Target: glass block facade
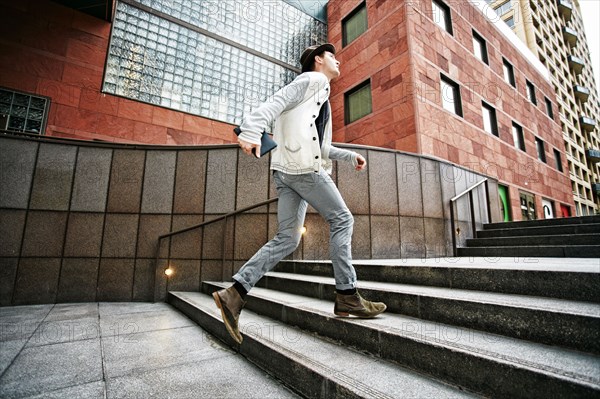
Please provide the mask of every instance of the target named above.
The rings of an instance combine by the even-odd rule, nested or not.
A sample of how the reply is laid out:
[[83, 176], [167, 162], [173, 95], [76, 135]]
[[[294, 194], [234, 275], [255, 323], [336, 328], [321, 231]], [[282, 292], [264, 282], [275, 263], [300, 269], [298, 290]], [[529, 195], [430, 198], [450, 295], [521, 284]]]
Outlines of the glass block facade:
[[237, 1], [129, 0], [118, 1], [113, 27], [103, 86], [105, 92], [229, 123], [239, 124], [243, 115], [274, 92], [293, 80], [299, 71], [299, 57], [306, 46], [327, 41], [327, 25], [281, 0], [271, 0], [267, 2]]

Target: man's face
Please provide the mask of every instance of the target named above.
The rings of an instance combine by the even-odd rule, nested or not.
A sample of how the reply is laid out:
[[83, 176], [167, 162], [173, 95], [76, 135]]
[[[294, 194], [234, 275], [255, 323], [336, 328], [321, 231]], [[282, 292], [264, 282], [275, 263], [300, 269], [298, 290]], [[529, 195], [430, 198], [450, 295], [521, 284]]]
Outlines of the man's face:
[[316, 62], [321, 64], [321, 72], [328, 76], [331, 79], [337, 78], [340, 74], [340, 70], [339, 68], [340, 62], [336, 59], [334, 54], [328, 51], [326, 51], [315, 58]]

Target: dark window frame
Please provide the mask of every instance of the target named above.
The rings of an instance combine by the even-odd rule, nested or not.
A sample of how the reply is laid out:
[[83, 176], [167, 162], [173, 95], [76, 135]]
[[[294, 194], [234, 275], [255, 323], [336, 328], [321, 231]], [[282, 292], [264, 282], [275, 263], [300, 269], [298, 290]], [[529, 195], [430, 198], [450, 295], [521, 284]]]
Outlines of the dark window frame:
[[[342, 48], [346, 47], [354, 41], [368, 30], [368, 19], [366, 1], [364, 1], [361, 3], [346, 16], [341, 20], [342, 28]], [[366, 29], [361, 33], [352, 39], [353, 40], [348, 41], [347, 30], [347, 23], [360, 12], [364, 9], [365, 10], [366, 24]]]
[[554, 156], [556, 167], [556, 168], [559, 172], [564, 173], [564, 169], [562, 163], [562, 157], [560, 151], [556, 149], [554, 149]]
[[545, 142], [540, 138], [536, 136], [535, 139], [537, 156], [538, 160], [543, 161], [541, 162], [547, 163], [547, 161], [545, 151]]
[[496, 109], [489, 104], [484, 101], [482, 101], [482, 107], [487, 109], [490, 113], [491, 120], [490, 121], [491, 128], [492, 132], [487, 132], [485, 129], [485, 122], [484, 125], [484, 130], [487, 133], [493, 134], [494, 136], [499, 137], [499, 131], [498, 126]]
[[[440, 0], [432, 0], [432, 19], [436, 25], [444, 29], [448, 33], [453, 36], [453, 25], [451, 15], [451, 9], [447, 4]], [[435, 20], [435, 16], [433, 12], [433, 5], [434, 3], [442, 10], [446, 18], [447, 26], [443, 27]]]
[[473, 29], [472, 31], [473, 39], [480, 43], [482, 51], [482, 56], [480, 60], [486, 64], [487, 65], [489, 65], [489, 60], [487, 46], [487, 41], [478, 33]]
[[[443, 97], [444, 95], [442, 83], [443, 82], [452, 87], [454, 95], [454, 114], [462, 118], [463, 114], [462, 99], [460, 91], [460, 85], [445, 75], [440, 73], [440, 89], [442, 100], [442, 108], [446, 110], [444, 106], [444, 102]], [[455, 100], [458, 98], [458, 101]]]
[[535, 86], [533, 83], [526, 79], [526, 85], [527, 97], [529, 101], [535, 105], [537, 105], [537, 100]]
[[553, 106], [551, 100], [546, 97], [544, 97], [546, 106], [546, 112], [548, 116], [552, 119], [554, 119]]
[[[508, 83], [513, 87], [516, 88], [516, 81], [515, 77], [514, 68], [512, 64], [505, 58], [503, 56], [503, 73], [504, 81]], [[508, 67], [507, 68], [509, 72], [509, 77], [507, 82], [506, 77], [504, 74], [504, 67]]]
[[[525, 143], [523, 127], [515, 122], [512, 122], [511, 131], [515, 148], [516, 148], [524, 152], [526, 152], [526, 148]], [[514, 130], [512, 130], [516, 128], [518, 133], [518, 143], [514, 142], [515, 137], [514, 134]]]
[[[345, 125], [348, 125], [357, 121], [372, 113], [373, 111], [372, 102], [372, 98], [371, 79], [369, 78], [355, 86], [346, 92], [344, 94], [344, 115]], [[369, 112], [354, 120], [350, 120], [350, 97], [357, 92], [363, 89], [368, 86], [371, 94], [370, 112]]]

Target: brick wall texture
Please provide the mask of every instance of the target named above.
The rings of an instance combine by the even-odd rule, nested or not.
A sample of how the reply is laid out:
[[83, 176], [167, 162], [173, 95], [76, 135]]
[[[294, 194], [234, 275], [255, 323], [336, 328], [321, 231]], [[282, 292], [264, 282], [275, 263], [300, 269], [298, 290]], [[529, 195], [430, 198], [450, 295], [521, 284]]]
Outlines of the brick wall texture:
[[[555, 215], [559, 213], [560, 204], [572, 207], [573, 201], [555, 93], [551, 85], [503, 34], [476, 8], [468, 2], [449, 1], [453, 34], [448, 33], [434, 22], [431, 0], [392, 1], [377, 0], [330, 0], [328, 4], [329, 38], [338, 50], [336, 55], [341, 64], [342, 76], [333, 83], [334, 141], [379, 146], [439, 157], [495, 178], [509, 187], [512, 213], [515, 220], [520, 220], [519, 190], [536, 194], [538, 218], [543, 218], [541, 197], [555, 201]], [[367, 79], [371, 80], [373, 113], [348, 125], [344, 125], [344, 93]], [[342, 20], [363, 3], [367, 6], [368, 30], [346, 46], [342, 47]], [[463, 118], [443, 109], [440, 86], [441, 73], [459, 85], [462, 99]], [[499, 133], [498, 137], [483, 131], [482, 100], [496, 109]], [[487, 41], [489, 66], [476, 58], [473, 52], [473, 29]], [[523, 127], [526, 152], [515, 149], [511, 130], [513, 121]], [[516, 88], [505, 82], [503, 72], [503, 57], [514, 66]], [[544, 140], [547, 164], [537, 160], [535, 136]], [[536, 87], [537, 106], [527, 99], [526, 79]], [[557, 170], [554, 159], [554, 149], [561, 153], [564, 173]], [[544, 96], [553, 103], [554, 120], [547, 115]]]
[[3, 14], [3, 22], [0, 27], [0, 86], [19, 91], [51, 97], [47, 131], [47, 135], [82, 139], [129, 143], [176, 144], [219, 144], [232, 142], [235, 138], [231, 125], [103, 93], [101, 89], [105, 61], [107, 54], [111, 27], [110, 23], [47, 0], [22, 0], [18, 1], [0, 0]]

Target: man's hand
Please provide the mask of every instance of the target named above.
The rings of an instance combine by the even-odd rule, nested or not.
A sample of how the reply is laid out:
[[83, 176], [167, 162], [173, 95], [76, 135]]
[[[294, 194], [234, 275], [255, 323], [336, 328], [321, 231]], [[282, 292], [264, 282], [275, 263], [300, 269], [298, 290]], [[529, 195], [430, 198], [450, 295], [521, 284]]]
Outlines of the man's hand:
[[254, 155], [258, 158], [260, 158], [260, 153], [261, 145], [259, 144], [254, 144], [238, 138], [238, 142], [241, 148], [246, 154], [251, 155], [253, 150], [254, 148], [255, 150]]
[[358, 154], [357, 155], [357, 165], [355, 169], [358, 171], [360, 171], [366, 168], [367, 163], [365, 158], [362, 155]]

